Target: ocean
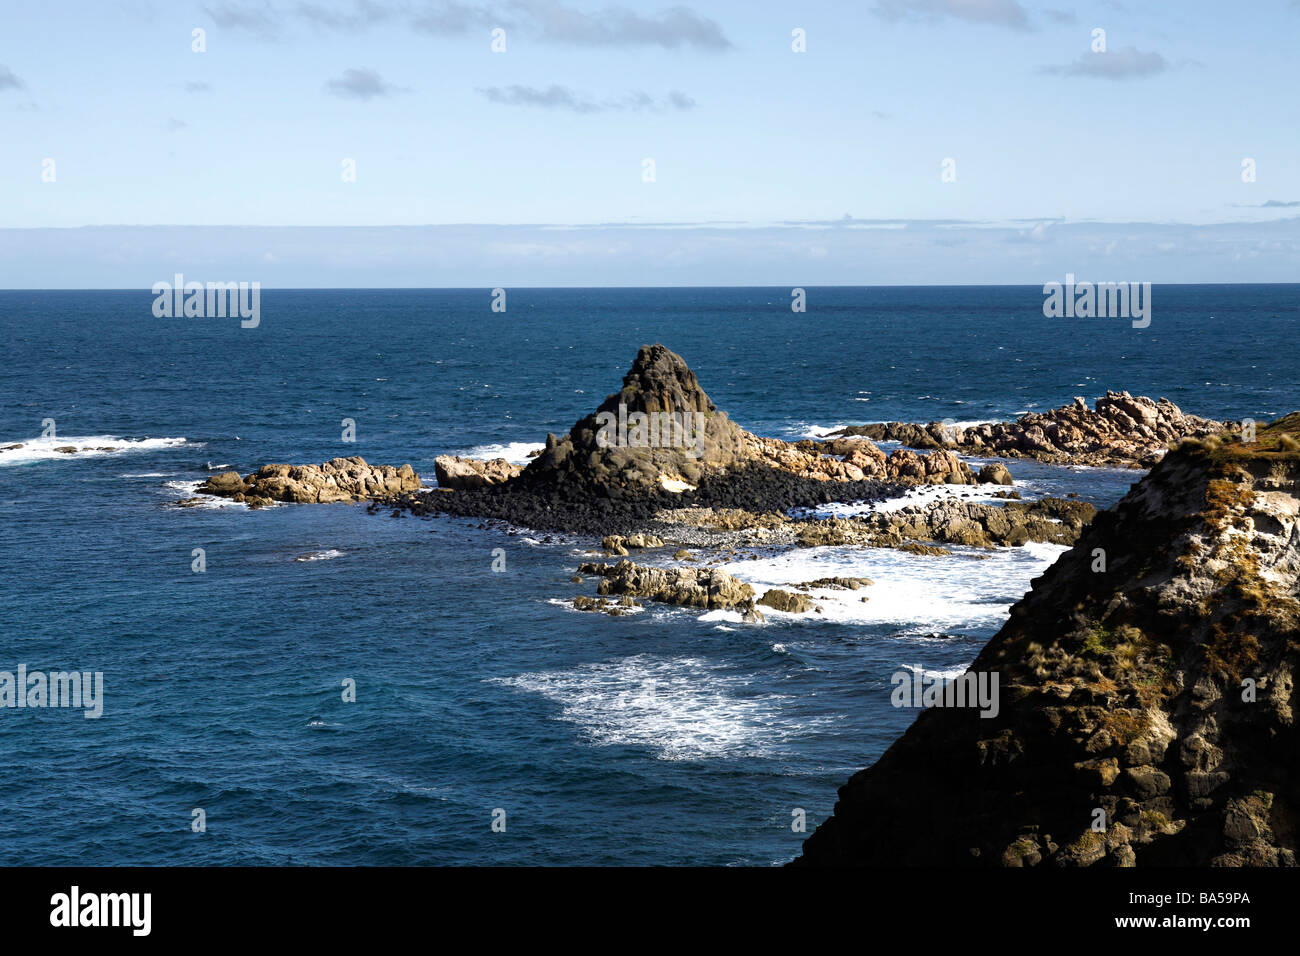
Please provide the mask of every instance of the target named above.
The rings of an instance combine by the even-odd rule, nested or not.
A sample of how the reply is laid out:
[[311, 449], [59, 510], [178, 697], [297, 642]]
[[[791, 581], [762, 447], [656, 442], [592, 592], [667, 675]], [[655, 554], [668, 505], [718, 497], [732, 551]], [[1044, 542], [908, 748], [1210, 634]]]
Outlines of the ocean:
[[[640, 344], [660, 342], [684, 356], [715, 403], [748, 430], [791, 440], [869, 421], [1003, 420], [1117, 389], [1168, 399], [1201, 416], [1264, 420], [1300, 408], [1296, 374], [1300, 286], [1155, 286], [1149, 329], [1116, 318], [1045, 319], [1040, 287], [808, 288], [806, 313], [792, 313], [789, 288], [507, 289], [507, 311], [493, 313], [491, 289], [263, 291], [257, 328], [226, 318], [154, 318], [149, 291], [0, 291], [5, 366], [0, 385], [0, 445], [24, 444], [0, 455], [0, 669], [103, 672], [103, 717], [86, 720], [77, 709], [0, 709], [0, 864], [644, 864], [773, 865], [794, 857], [804, 836], [791, 825], [802, 811], [809, 832], [831, 812], [837, 787], [880, 755], [917, 714], [890, 706], [890, 675], [901, 668], [956, 675], [1005, 620], [1008, 609], [1062, 550], [1049, 544], [943, 558], [825, 547], [741, 561], [728, 569], [759, 587], [852, 573], [876, 583], [805, 617], [770, 613], [764, 625], [743, 625], [734, 615], [654, 605], [622, 618], [576, 612], [562, 602], [593, 587], [569, 581], [596, 541], [558, 533], [490, 530], [471, 520], [368, 514], [363, 506], [171, 507], [214, 471], [360, 455], [372, 463], [411, 464], [431, 484], [437, 454], [523, 457], [616, 391]], [[1010, 462], [1024, 495], [1076, 493], [1102, 507], [1115, 502], [1142, 473]]]

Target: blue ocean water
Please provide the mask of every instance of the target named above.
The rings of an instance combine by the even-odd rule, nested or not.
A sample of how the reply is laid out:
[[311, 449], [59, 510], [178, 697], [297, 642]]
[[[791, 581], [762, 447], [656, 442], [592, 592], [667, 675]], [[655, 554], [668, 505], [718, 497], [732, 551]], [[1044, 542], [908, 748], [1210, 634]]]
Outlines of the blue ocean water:
[[[788, 288], [509, 290], [507, 313], [492, 313], [489, 290], [263, 291], [257, 329], [230, 319], [155, 319], [149, 292], [0, 292], [5, 364], [0, 387], [0, 446], [23, 441], [26, 451], [0, 454], [0, 667], [103, 672], [104, 717], [89, 721], [73, 710], [0, 710], [0, 864], [772, 864], [798, 853], [791, 813], [804, 809], [810, 830], [830, 813], [837, 786], [880, 754], [916, 715], [890, 706], [888, 676], [902, 666], [948, 673], [966, 665], [1057, 550], [1035, 545], [979, 560], [817, 549], [736, 565], [742, 579], [772, 583], [849, 572], [874, 578], [870, 601], [752, 627], [722, 616], [656, 606], [622, 619], [575, 612], [560, 602], [591, 589], [568, 580], [593, 542], [559, 534], [493, 532], [464, 519], [395, 519], [350, 506], [171, 508], [213, 470], [359, 454], [374, 463], [410, 463], [431, 482], [436, 454], [514, 454], [569, 426], [617, 386], [641, 343], [662, 342], [685, 357], [714, 401], [747, 429], [788, 439], [867, 420], [1006, 419], [1114, 388], [1166, 398], [1208, 417], [1266, 419], [1300, 407], [1295, 375], [1300, 286], [1157, 286], [1149, 329], [1118, 319], [1044, 319], [1041, 289], [1025, 287], [808, 289], [808, 312], [791, 313]], [[1102, 505], [1115, 501], [1138, 474], [1011, 463], [1028, 493], [1075, 491]], [[119, 451], [66, 455], [52, 450], [62, 444]], [[207, 832], [191, 832], [193, 809], [206, 811]], [[205, 549], [206, 572], [191, 571], [193, 549]], [[494, 809], [506, 811], [505, 833], [491, 830]], [[491, 571], [495, 548], [505, 549], [506, 571]], [[343, 419], [355, 421], [355, 443], [342, 441]], [[356, 681], [356, 702], [341, 700], [346, 679]], [[37, 442], [47, 418], [58, 437]]]

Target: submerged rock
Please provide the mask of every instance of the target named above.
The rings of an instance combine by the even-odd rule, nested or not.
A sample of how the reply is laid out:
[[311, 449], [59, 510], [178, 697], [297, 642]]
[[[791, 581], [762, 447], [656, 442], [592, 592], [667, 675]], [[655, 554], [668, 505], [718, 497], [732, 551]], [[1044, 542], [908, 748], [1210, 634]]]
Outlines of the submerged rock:
[[862, 577], [848, 577], [837, 576], [817, 579], [816, 580], [795, 585], [798, 589], [805, 590], [817, 588], [835, 590], [858, 590], [863, 587], [870, 586], [874, 583], [870, 578]]

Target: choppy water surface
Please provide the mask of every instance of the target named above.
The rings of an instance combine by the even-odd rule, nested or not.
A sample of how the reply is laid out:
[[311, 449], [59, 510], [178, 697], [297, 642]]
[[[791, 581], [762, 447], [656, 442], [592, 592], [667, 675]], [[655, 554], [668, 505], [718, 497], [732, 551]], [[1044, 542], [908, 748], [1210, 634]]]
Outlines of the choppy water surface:
[[[261, 326], [242, 330], [237, 320], [154, 319], [148, 293], [0, 292], [6, 364], [0, 387], [0, 444], [25, 443], [0, 457], [0, 667], [104, 672], [104, 717], [91, 721], [69, 710], [0, 710], [0, 863], [541, 863], [772, 864], [798, 852], [790, 811], [805, 808], [810, 828], [829, 814], [837, 786], [884, 751], [915, 715], [889, 706], [889, 674], [905, 666], [946, 674], [965, 666], [1060, 549], [1038, 545], [977, 559], [821, 548], [738, 562], [728, 569], [760, 587], [846, 574], [873, 578], [871, 589], [821, 594], [822, 614], [768, 616], [766, 625], [657, 605], [620, 619], [576, 612], [561, 602], [585, 589], [568, 581], [592, 542], [564, 535], [483, 531], [467, 520], [373, 517], [357, 506], [168, 508], [214, 470], [359, 454], [376, 463], [410, 463], [431, 481], [437, 453], [523, 455], [549, 431], [562, 432], [616, 387], [640, 344], [659, 340], [685, 356], [715, 401], [748, 429], [788, 438], [869, 420], [1004, 419], [1116, 388], [1169, 398], [1200, 415], [1265, 418], [1300, 407], [1294, 383], [1297, 287], [1157, 287], [1152, 327], [1136, 331], [1122, 320], [1044, 320], [1038, 289], [809, 289], [809, 313], [791, 314], [788, 289], [511, 290], [509, 313], [492, 314], [488, 290], [263, 292]], [[1011, 464], [1026, 494], [1077, 492], [1102, 505], [1119, 498], [1136, 473]], [[189, 831], [193, 808], [207, 811], [207, 834]], [[506, 833], [490, 831], [493, 809], [506, 809]], [[341, 442], [343, 418], [356, 421], [356, 444]], [[506, 549], [507, 571], [490, 571], [496, 547]], [[191, 571], [194, 548], [205, 549], [206, 572]], [[344, 680], [356, 681], [356, 703], [341, 701]], [[55, 419], [56, 437], [40, 439], [44, 419]]]

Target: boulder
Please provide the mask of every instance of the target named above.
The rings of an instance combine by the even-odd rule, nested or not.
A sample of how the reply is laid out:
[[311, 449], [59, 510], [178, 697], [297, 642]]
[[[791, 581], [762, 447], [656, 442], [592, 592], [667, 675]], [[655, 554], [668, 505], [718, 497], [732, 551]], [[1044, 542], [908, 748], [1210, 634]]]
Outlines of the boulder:
[[804, 613], [813, 610], [817, 605], [806, 595], [773, 588], [766, 591], [756, 603], [780, 611], [793, 614]]
[[485, 460], [443, 455], [435, 458], [435, 474], [439, 487], [457, 489], [478, 488], [506, 483], [523, 471], [523, 466], [514, 464], [502, 458]]
[[985, 465], [979, 470], [978, 479], [980, 483], [989, 483], [1009, 486], [1014, 484], [1013, 478], [1005, 465], [999, 462]]

